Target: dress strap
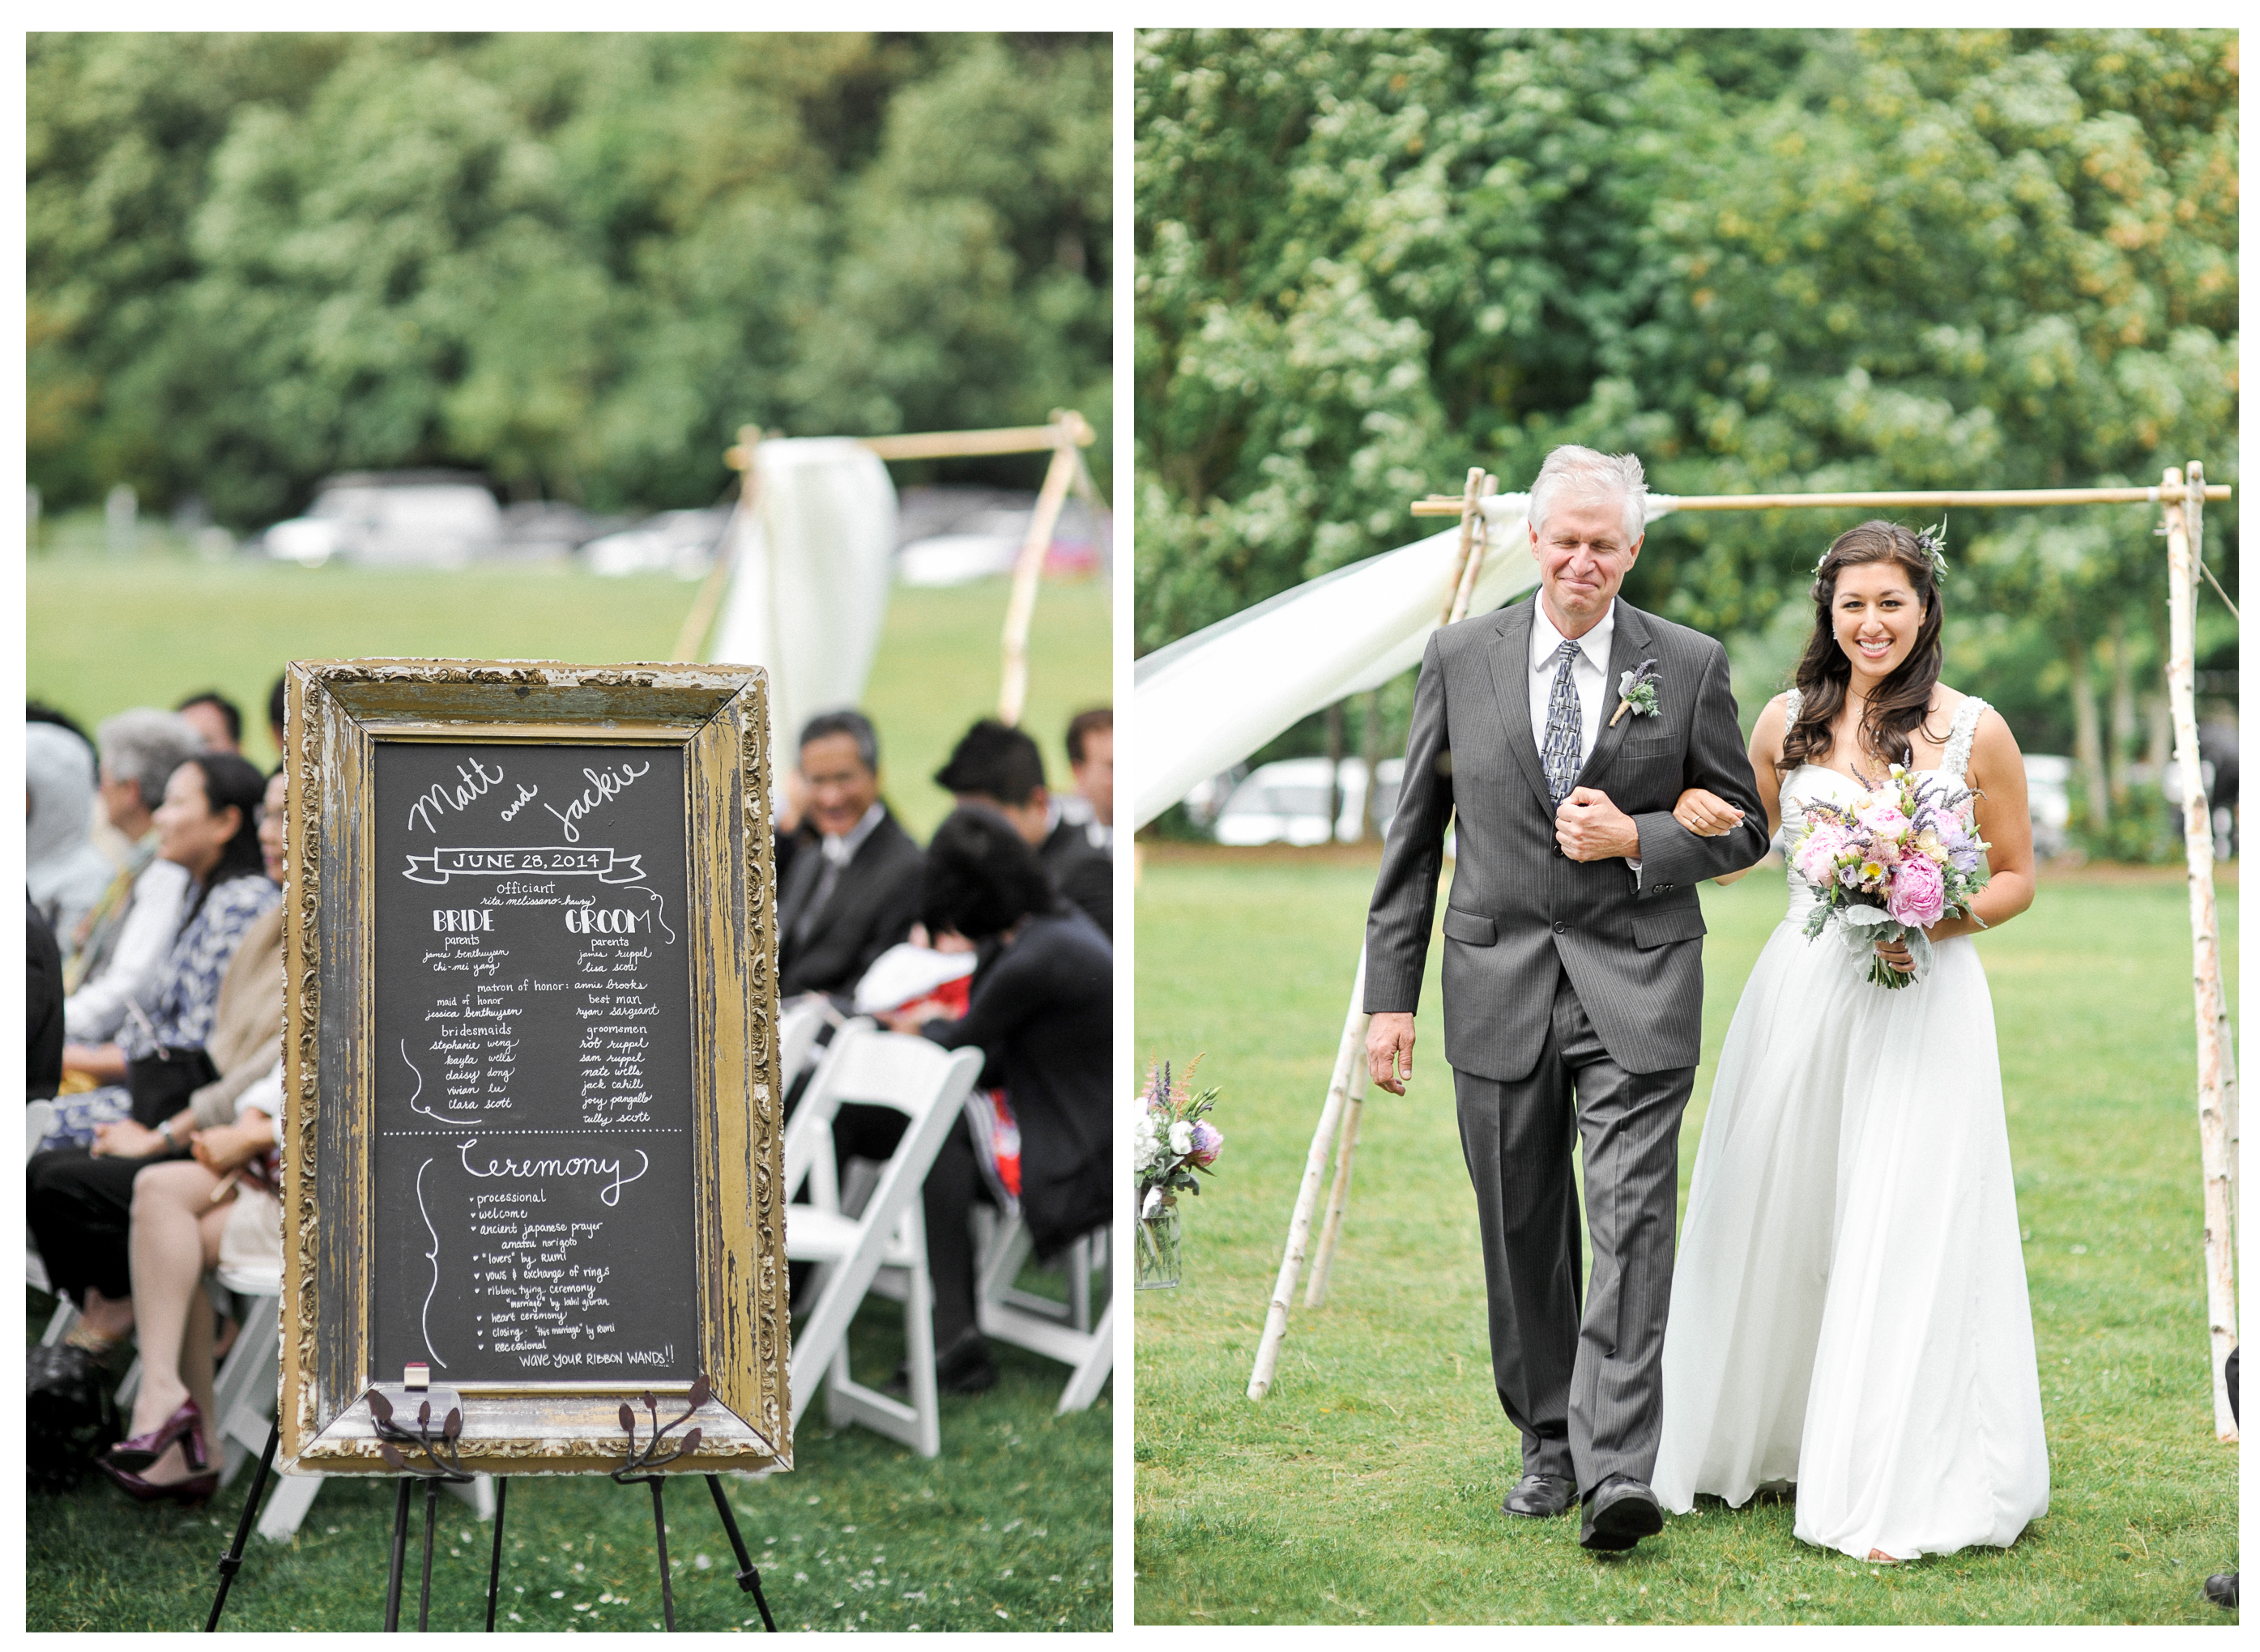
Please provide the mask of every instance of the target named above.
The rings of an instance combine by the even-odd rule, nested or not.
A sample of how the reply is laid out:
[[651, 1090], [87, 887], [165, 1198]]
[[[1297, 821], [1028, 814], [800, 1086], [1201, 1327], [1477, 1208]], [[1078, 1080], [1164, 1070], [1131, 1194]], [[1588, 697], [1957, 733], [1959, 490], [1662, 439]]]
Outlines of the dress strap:
[[1964, 780], [1978, 723], [1988, 708], [1987, 703], [1973, 695], [1963, 698], [1952, 726], [1943, 752], [1942, 772], [1957, 781]]
[[1800, 715], [1801, 708], [1801, 690], [1792, 686], [1787, 691], [1785, 696], [1785, 710], [1788, 727], [1793, 727]]

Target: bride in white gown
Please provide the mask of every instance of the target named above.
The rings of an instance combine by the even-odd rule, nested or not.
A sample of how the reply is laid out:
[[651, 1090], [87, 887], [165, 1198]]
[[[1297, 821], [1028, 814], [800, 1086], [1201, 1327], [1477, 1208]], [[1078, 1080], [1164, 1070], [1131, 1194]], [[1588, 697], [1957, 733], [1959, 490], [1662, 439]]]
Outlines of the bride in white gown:
[[[1683, 1225], [1663, 1356], [1663, 1416], [1653, 1487], [1665, 1509], [1686, 1513], [1699, 1493], [1742, 1506], [1760, 1489], [1793, 1484], [1798, 1539], [1879, 1563], [2012, 1542], [2049, 1506], [2047, 1454], [1990, 995], [1967, 918], [1932, 926], [1935, 963], [1914, 985], [1887, 991], [1834, 937], [1802, 935], [1816, 895], [1791, 869], [1788, 912], [1754, 965], [1720, 1057]], [[2033, 863], [2021, 755], [1999, 715], [1939, 683], [1942, 560], [1929, 538], [1877, 521], [1841, 536], [1815, 573], [1816, 627], [1791, 691], [1768, 704], [1755, 728], [1749, 755], [1770, 816], [1796, 831], [1808, 799], [1848, 800], [1891, 761], [1974, 788], [1992, 879], [1975, 900], [1978, 916], [1998, 927], [2032, 901]], [[1724, 830], [1734, 812], [1706, 792], [1690, 792], [1675, 812], [1692, 830]], [[1885, 957], [1908, 968], [1903, 947]]]

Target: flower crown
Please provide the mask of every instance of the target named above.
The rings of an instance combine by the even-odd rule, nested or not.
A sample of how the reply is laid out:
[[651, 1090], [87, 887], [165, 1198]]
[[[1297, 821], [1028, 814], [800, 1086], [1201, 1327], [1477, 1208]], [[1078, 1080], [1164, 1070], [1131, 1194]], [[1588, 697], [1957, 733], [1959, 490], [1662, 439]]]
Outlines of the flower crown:
[[[1948, 573], [1948, 566], [1943, 552], [1946, 536], [1946, 523], [1943, 516], [1940, 523], [1929, 528], [1915, 531], [1914, 538], [1933, 573], [1935, 580], [1942, 580]], [[1817, 578], [1825, 565], [1829, 552], [1825, 551], [1813, 571]]]

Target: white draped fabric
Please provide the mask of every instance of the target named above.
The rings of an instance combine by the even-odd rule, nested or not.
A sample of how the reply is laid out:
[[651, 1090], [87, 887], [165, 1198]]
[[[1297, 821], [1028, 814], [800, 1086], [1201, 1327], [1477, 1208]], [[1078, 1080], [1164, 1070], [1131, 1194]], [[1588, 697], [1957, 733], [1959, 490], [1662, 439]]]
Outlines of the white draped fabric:
[[[1198, 783], [1234, 765], [1302, 718], [1346, 696], [1377, 687], [1418, 664], [1442, 612], [1457, 551], [1457, 522], [1439, 534], [1326, 574], [1141, 659], [1135, 666], [1135, 825], [1142, 826], [1185, 795]], [[1537, 580], [1525, 522], [1528, 495], [1494, 495], [1483, 504], [1491, 546], [1472, 596], [1470, 615], [1491, 612], [1529, 589]], [[1653, 494], [1648, 500], [1648, 522], [1670, 512], [1677, 501]]]
[[804, 722], [819, 712], [859, 705], [876, 654], [886, 611], [897, 526], [897, 498], [884, 463], [868, 448], [848, 438], [763, 439], [754, 450], [757, 475], [754, 509], [734, 516], [735, 563], [708, 655], [712, 663], [762, 666], [769, 673], [774, 751], [785, 762]]

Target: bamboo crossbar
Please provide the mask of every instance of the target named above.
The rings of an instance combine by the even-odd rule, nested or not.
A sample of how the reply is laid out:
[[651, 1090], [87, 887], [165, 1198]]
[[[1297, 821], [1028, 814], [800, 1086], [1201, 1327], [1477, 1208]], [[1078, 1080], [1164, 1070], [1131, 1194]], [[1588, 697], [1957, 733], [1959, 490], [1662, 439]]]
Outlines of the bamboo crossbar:
[[[2040, 489], [1901, 491], [1679, 496], [1673, 500], [1673, 511], [1826, 508], [1844, 509], [1927, 506], [1945, 508], [2019, 507], [2108, 503], [2159, 503], [2162, 495], [2159, 487], [2140, 487]], [[1417, 516], [1457, 516], [1464, 503], [1460, 496], [1433, 495], [1412, 502], [1412, 514]], [[2233, 495], [2229, 484], [2206, 485], [2203, 497], [2208, 502], [2226, 501]]]
[[883, 459], [901, 460], [1000, 454], [1054, 450], [1069, 443], [1084, 448], [1095, 442], [1095, 431], [1079, 414], [1069, 413], [1048, 425], [952, 432], [935, 432], [857, 438]]

